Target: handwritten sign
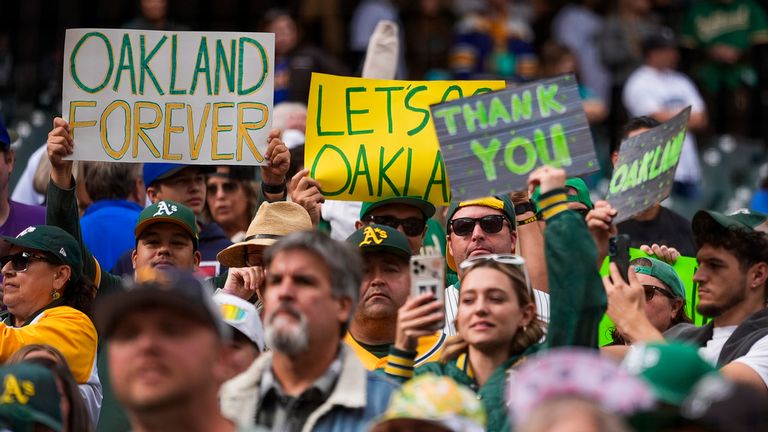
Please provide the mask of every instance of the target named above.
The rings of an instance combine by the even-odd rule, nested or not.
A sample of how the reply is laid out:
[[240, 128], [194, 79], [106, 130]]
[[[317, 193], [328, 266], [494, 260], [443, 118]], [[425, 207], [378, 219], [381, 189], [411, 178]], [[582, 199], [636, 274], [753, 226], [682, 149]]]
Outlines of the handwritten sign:
[[417, 196], [438, 205], [447, 205], [450, 199], [449, 183], [432, 124], [429, 106], [440, 102], [487, 92], [504, 87], [504, 81], [396, 81], [343, 77], [313, 73], [308, 104], [305, 156], [305, 166], [310, 169], [310, 176], [318, 180], [326, 197], [341, 200], [375, 201], [383, 197], [400, 196]]
[[143, 162], [174, 162], [196, 164], [263, 164], [271, 122], [273, 85], [274, 34], [261, 33], [181, 32], [99, 29], [71, 29], [66, 31], [63, 83], [62, 115], [69, 121], [76, 143], [72, 160]]
[[575, 78], [571, 74], [500, 91], [488, 93], [436, 105], [431, 108], [441, 149], [451, 183], [453, 200], [463, 200], [524, 189], [527, 183], [528, 174], [537, 167], [545, 164], [565, 169], [570, 177], [595, 171], [599, 168], [589, 128], [581, 103]]
[[622, 142], [617, 162], [609, 186], [609, 192], [606, 199], [619, 212], [613, 223], [620, 223], [662, 201], [669, 196], [673, 185], [674, 175], [683, 147], [687, 124], [691, 109], [689, 106], [667, 122], [643, 133], [630, 138]]
[[[693, 277], [699, 267], [696, 258], [680, 256], [673, 267], [675, 271], [681, 279], [684, 285], [686, 293], [685, 297], [686, 301], [684, 308], [688, 316], [692, 319], [693, 323], [700, 326], [708, 322], [707, 318], [698, 313], [697, 309], [698, 301], [698, 284], [693, 281]], [[602, 320], [599, 327], [599, 342], [600, 346], [607, 345], [612, 341], [611, 332], [615, 326], [607, 315]], [[639, 249], [630, 248], [630, 259], [634, 259], [640, 257], [647, 257], [648, 255]], [[606, 258], [601, 268], [600, 272], [601, 276], [607, 276], [609, 273], [609, 259]]]

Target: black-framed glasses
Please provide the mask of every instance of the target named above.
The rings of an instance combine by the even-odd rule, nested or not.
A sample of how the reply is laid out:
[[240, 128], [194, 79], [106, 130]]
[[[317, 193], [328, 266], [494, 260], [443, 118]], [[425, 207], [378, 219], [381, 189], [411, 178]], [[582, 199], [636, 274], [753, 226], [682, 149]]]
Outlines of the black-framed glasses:
[[671, 292], [664, 288], [658, 286], [647, 284], [649, 285], [643, 285], [645, 298], [646, 302], [650, 301], [654, 298], [656, 291], [671, 299], [675, 297]]
[[23, 251], [15, 254], [5, 256], [0, 258], [0, 268], [3, 268], [10, 261], [12, 267], [15, 272], [25, 272], [28, 268], [31, 261], [35, 260], [48, 262], [50, 260], [46, 257], [41, 255], [37, 255], [30, 252]]
[[507, 219], [502, 215], [489, 215], [479, 218], [468, 218], [470, 217], [457, 218], [450, 221], [450, 225], [452, 232], [461, 237], [466, 236], [472, 233], [476, 224], [479, 223], [482, 230], [489, 234], [494, 234], [500, 232], [504, 225], [504, 221]]
[[426, 221], [416, 217], [411, 217], [403, 219], [387, 215], [369, 215], [364, 219], [368, 222], [371, 222], [376, 224], [383, 225], [396, 229], [401, 225], [405, 234], [411, 237], [422, 235], [426, 226]]
[[480, 255], [468, 258], [463, 261], [459, 264], [459, 269], [465, 272], [480, 263], [491, 261], [501, 264], [516, 267], [521, 269], [523, 273], [528, 293], [533, 300], [533, 289], [528, 275], [526, 261], [522, 256], [511, 254], [488, 254], [486, 255]]
[[236, 192], [240, 185], [236, 182], [225, 182], [220, 184], [212, 183], [207, 185], [207, 194], [213, 195], [217, 194], [219, 189], [221, 188], [225, 194], [230, 194]]

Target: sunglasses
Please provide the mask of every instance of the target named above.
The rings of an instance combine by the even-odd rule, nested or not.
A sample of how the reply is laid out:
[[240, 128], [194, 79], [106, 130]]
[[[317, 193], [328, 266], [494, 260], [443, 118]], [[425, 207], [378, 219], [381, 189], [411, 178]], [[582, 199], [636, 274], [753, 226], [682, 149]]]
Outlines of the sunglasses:
[[365, 221], [381, 225], [384, 225], [396, 229], [401, 225], [405, 234], [410, 237], [419, 236], [423, 234], [426, 224], [425, 220], [413, 217], [402, 219], [393, 216], [381, 215], [380, 216], [368, 215]]
[[215, 184], [215, 183], [207, 185], [207, 194], [214, 195], [218, 193], [219, 188], [221, 188], [225, 194], [230, 194], [235, 192], [239, 189], [239, 184], [235, 182], [228, 182], [220, 184]]
[[487, 255], [480, 255], [466, 259], [459, 264], [459, 269], [465, 272], [470, 269], [481, 263], [492, 261], [500, 264], [519, 268], [522, 270], [527, 288], [528, 293], [533, 299], [533, 290], [530, 281], [525, 260], [524, 258], [518, 255], [508, 254], [489, 254]]
[[453, 233], [462, 237], [471, 234], [474, 230], [476, 223], [479, 223], [481, 228], [485, 233], [492, 234], [500, 232], [504, 225], [505, 217], [501, 215], [489, 215], [479, 218], [471, 218], [467, 217], [454, 219], [450, 221], [449, 225]]
[[643, 285], [645, 297], [646, 302], [650, 301], [654, 298], [656, 291], [671, 299], [675, 297], [672, 293], [665, 289], [654, 285]]
[[0, 259], [0, 268], [3, 268], [10, 261], [12, 267], [15, 272], [25, 272], [28, 268], [31, 261], [35, 260], [48, 262], [50, 260], [47, 257], [24, 251], [14, 254], [5, 256]]

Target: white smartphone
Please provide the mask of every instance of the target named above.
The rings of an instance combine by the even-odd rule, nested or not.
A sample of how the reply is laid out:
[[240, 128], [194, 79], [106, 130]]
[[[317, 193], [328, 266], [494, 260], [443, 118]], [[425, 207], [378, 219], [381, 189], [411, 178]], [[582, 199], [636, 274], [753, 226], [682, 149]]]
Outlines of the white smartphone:
[[[431, 291], [437, 302], [444, 306], [445, 280], [444, 261], [442, 256], [438, 255], [417, 255], [411, 257], [410, 264], [411, 288], [411, 296], [417, 296]], [[444, 326], [444, 321], [435, 325], [434, 330], [441, 330]]]

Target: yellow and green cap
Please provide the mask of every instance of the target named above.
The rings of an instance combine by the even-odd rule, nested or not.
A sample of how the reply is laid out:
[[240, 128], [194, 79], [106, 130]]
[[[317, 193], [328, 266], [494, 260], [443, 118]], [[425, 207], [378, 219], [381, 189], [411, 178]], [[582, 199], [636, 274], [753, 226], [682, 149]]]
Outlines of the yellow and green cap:
[[360, 228], [349, 236], [346, 241], [358, 248], [362, 254], [387, 252], [403, 258], [409, 260], [412, 253], [407, 239], [404, 234], [392, 227], [376, 224], [372, 224]]
[[24, 362], [0, 367], [0, 385], [3, 396], [0, 400], [0, 428], [4, 427], [14, 431], [37, 430], [36, 425], [43, 425], [55, 431], [63, 430], [59, 391], [57, 387], [56, 378], [51, 370], [41, 365]]

